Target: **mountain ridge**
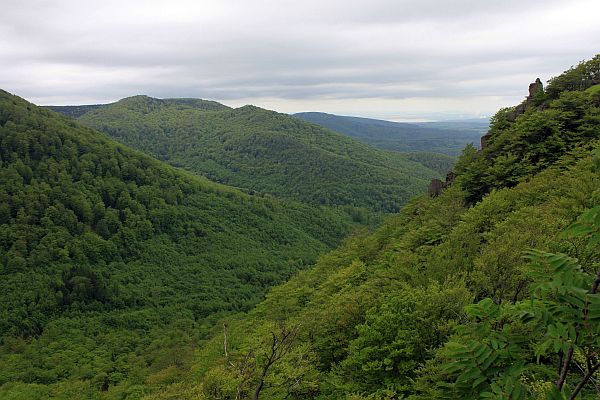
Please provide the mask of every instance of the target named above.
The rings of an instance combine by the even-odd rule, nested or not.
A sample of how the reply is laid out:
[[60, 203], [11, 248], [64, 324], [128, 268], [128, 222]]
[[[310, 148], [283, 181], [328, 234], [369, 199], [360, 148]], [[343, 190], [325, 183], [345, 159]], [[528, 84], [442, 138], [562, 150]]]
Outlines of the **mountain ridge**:
[[486, 129], [484, 125], [476, 124], [469, 129], [465, 129], [465, 124], [469, 127], [469, 122], [463, 121], [462, 125], [458, 122], [406, 123], [351, 116], [346, 116], [317, 112], [293, 113], [294, 117], [322, 126], [342, 134], [349, 136], [378, 148], [402, 152], [414, 152], [418, 151], [431, 152], [438, 152], [454, 156], [458, 155], [464, 146], [469, 143], [479, 143], [479, 137], [484, 134]]
[[[531, 398], [597, 398], [597, 389], [586, 380], [594, 373], [600, 328], [596, 307], [592, 323], [586, 303], [559, 293], [584, 293], [596, 302], [592, 282], [597, 282], [600, 248], [600, 94], [593, 82], [600, 81], [600, 55], [555, 77], [532, 106], [501, 109], [492, 119], [490, 141], [481, 151], [468, 145], [454, 168], [456, 179], [436, 196], [417, 196], [396, 215], [388, 218], [377, 231], [348, 238], [341, 247], [321, 258], [315, 267], [272, 289], [267, 298], [249, 313], [225, 319], [226, 331], [216, 326], [211, 340], [198, 350], [194, 379], [164, 392], [168, 395], [185, 395], [196, 390], [206, 397], [217, 396], [234, 398], [236, 393], [256, 393], [257, 387], [265, 398], [364, 399]], [[285, 355], [269, 368], [267, 375], [242, 374], [238, 368], [245, 359], [250, 370], [262, 370], [273, 338], [286, 337], [290, 331], [294, 336], [287, 346]], [[565, 356], [572, 349], [588, 360], [582, 376], [577, 367], [582, 362]], [[572, 333], [557, 334], [558, 326], [568, 326]], [[223, 355], [224, 335], [233, 343]], [[514, 111], [523, 110], [513, 119]]]
[[165, 164], [139, 151], [131, 149], [80, 123], [0, 90], [0, 289], [3, 306], [0, 312], [0, 398], [17, 382], [40, 382], [33, 391], [16, 389], [16, 395], [31, 398], [53, 397], [48, 391], [41, 395], [35, 390], [60, 386], [74, 379], [87, 386], [88, 394], [105, 391], [130, 376], [146, 377], [163, 370], [179, 373], [189, 364], [190, 351], [218, 316], [249, 309], [263, 297], [268, 288], [312, 264], [321, 253], [334, 246], [357, 225], [345, 211], [252, 195]]
[[[52, 295], [35, 297], [23, 290], [25, 306], [42, 309], [54, 301], [73, 308], [72, 319], [51, 322], [38, 339], [7, 336], [0, 343], [0, 398], [188, 399], [281, 399], [348, 400], [515, 398], [595, 400], [598, 393], [593, 381], [600, 365], [600, 295], [598, 290], [600, 240], [600, 59], [599, 55], [556, 76], [524, 103], [495, 113], [482, 150], [468, 144], [453, 169], [454, 178], [438, 194], [416, 196], [374, 231], [359, 231], [319, 259], [313, 268], [294, 268], [297, 273], [283, 284], [274, 286], [260, 303], [247, 312], [221, 314], [217, 303], [204, 304], [214, 318], [198, 324], [193, 315], [203, 315], [196, 304], [215, 291], [242, 307], [251, 294], [242, 290], [226, 291], [233, 278], [251, 287], [275, 282], [267, 263], [256, 258], [274, 250], [249, 243], [237, 263], [228, 261], [222, 279], [207, 280], [208, 288], [190, 291], [193, 302], [168, 306], [163, 296], [180, 292], [195, 280], [176, 281], [178, 273], [163, 274], [157, 286], [138, 285], [140, 278], [165, 268], [114, 264], [111, 272], [127, 273], [121, 290], [141, 289], [124, 297], [93, 270], [74, 266], [53, 280]], [[212, 217], [192, 214], [204, 204], [220, 205], [224, 198], [194, 198], [194, 187], [186, 186], [175, 168], [157, 175], [141, 161], [130, 166], [123, 146], [111, 145], [108, 153], [97, 150], [97, 161], [73, 144], [91, 132], [106, 145], [108, 139], [64, 117], [46, 130], [32, 114], [40, 111], [24, 102], [13, 111], [10, 98], [0, 108], [1, 199], [13, 201], [8, 207], [0, 202], [0, 250], [4, 252], [0, 272], [14, 281], [0, 280], [2, 293], [10, 293], [17, 278], [21, 288], [37, 288], [34, 271], [21, 272], [31, 244], [43, 244], [52, 257], [97, 257], [94, 267], [103, 270], [102, 258], [137, 247], [135, 237], [127, 229], [114, 238], [115, 223], [137, 222], [130, 211], [144, 206], [162, 234], [141, 250], [146, 258], [194, 269], [190, 257], [213, 249], [229, 258], [236, 249], [230, 238], [246, 241], [265, 236], [271, 245], [289, 252], [297, 229], [278, 229], [285, 221], [303, 225], [301, 208], [288, 218], [274, 211], [294, 211], [275, 198], [270, 206], [230, 188], [227, 199], [248, 207], [228, 208]], [[66, 168], [82, 179], [75, 189], [99, 190], [98, 196], [120, 212], [89, 208], [69, 192], [69, 181], [59, 173]], [[143, 299], [134, 312], [78, 321], [86, 307], [98, 314], [106, 297], [127, 303]], [[286, 130], [296, 128], [289, 120], [251, 109], [226, 115]], [[78, 231], [71, 214], [91, 224], [99, 238], [87, 236], [73, 246], [62, 246], [64, 229]], [[40, 213], [36, 205], [48, 198], [28, 187], [46, 179], [58, 187], [52, 195], [75, 204], [51, 203]], [[26, 236], [58, 226], [46, 241], [13, 240], [12, 229]], [[45, 313], [11, 312], [0, 320], [0, 329], [19, 319], [38, 318]], [[247, 231], [249, 213], [256, 217], [270, 228]], [[155, 184], [157, 194], [136, 191], [137, 181]], [[43, 169], [32, 168], [44, 153], [52, 159]], [[221, 234], [225, 242], [204, 243], [202, 238]], [[52, 139], [70, 127], [79, 133]], [[155, 314], [142, 307], [150, 304], [160, 306]], [[172, 233], [179, 242], [165, 250]], [[141, 158], [152, 165], [163, 165], [149, 157]], [[318, 128], [308, 139], [320, 140]], [[128, 184], [118, 186], [117, 172]], [[210, 188], [222, 187], [201, 179]], [[47, 253], [36, 251], [34, 260]], [[365, 148], [349, 146], [347, 152]], [[246, 156], [256, 156], [257, 147]]]
[[118, 140], [170, 163], [226, 184], [318, 205], [363, 207], [373, 212], [388, 212], [396, 210], [413, 195], [423, 190], [431, 177], [440, 175], [437, 170], [430, 169], [421, 162], [404, 156], [371, 148], [357, 141], [286, 115], [249, 105], [233, 109], [219, 106], [199, 109], [176, 99], [153, 99], [146, 96], [135, 96], [91, 110], [80, 117], [79, 121], [101, 131]]

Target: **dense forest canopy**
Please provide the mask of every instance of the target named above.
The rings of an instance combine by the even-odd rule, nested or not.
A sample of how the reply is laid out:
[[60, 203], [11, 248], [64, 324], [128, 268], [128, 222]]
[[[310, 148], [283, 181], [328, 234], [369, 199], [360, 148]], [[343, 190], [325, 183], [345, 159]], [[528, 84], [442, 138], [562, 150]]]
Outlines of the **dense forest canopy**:
[[[33, 105], [2, 91], [0, 97], [0, 266], [2, 302], [0, 313], [0, 384], [5, 385], [0, 395], [16, 381], [34, 385], [61, 385], [63, 381], [76, 382], [72, 390], [105, 390], [124, 381], [142, 383], [151, 375], [167, 369], [176, 376], [189, 358], [189, 348], [201, 337], [203, 329], [222, 314], [248, 310], [263, 297], [268, 288], [313, 263], [317, 256], [340, 241], [355, 225], [360, 215], [248, 194], [175, 169], [137, 151], [131, 150], [68, 118]], [[35, 391], [25, 391], [22, 398], [36, 398]]]
[[[597, 291], [600, 277], [600, 98], [595, 81], [584, 79], [599, 57], [552, 80], [546, 91], [514, 118], [505, 117], [516, 109], [501, 110], [492, 120], [491, 143], [480, 152], [469, 146], [459, 160], [456, 181], [436, 197], [417, 197], [374, 233], [352, 236], [341, 247], [319, 260], [315, 268], [303, 272], [271, 291], [266, 299], [248, 314], [226, 319], [226, 329], [216, 326], [213, 338], [198, 350], [192, 379], [174, 384], [147, 398], [194, 395], [209, 399], [251, 398], [258, 392], [264, 399], [399, 399], [485, 398], [502, 399], [598, 399], [597, 379], [600, 366], [600, 295]], [[554, 84], [564, 80], [589, 83], [581, 86], [570, 86], [555, 94]], [[271, 364], [273, 344], [280, 344], [279, 358]], [[585, 71], [585, 76], [573, 76], [574, 71]]]
[[[502, 109], [494, 116], [483, 149], [466, 146], [455, 167], [456, 179], [436, 196], [416, 196], [374, 231], [356, 231], [309, 269], [303, 267], [350, 229], [349, 209], [320, 208], [251, 195], [184, 173], [115, 143], [69, 119], [59, 117], [3, 92], [0, 110], [2, 149], [0, 231], [3, 301], [0, 350], [0, 397], [14, 399], [47, 398], [137, 399], [347, 399], [351, 400], [434, 399], [597, 399], [600, 362], [600, 92], [599, 55], [566, 71], [517, 107]], [[304, 148], [312, 141], [338, 161], [344, 159], [328, 132], [252, 107], [213, 110], [208, 103], [177, 104], [141, 97], [86, 112], [82, 118], [103, 114], [104, 130], [126, 136], [148, 153], [174, 156], [172, 145], [184, 149], [186, 142], [164, 140], [178, 123], [204, 127], [210, 114], [213, 131], [238, 155], [233, 127], [264, 125], [276, 149], [284, 129], [290, 148]], [[385, 168], [400, 161], [341, 140], [350, 161], [363, 149]], [[258, 301], [267, 288], [291, 276], [287, 282], [271, 288], [263, 301]], [[132, 129], [122, 129], [123, 120], [130, 121]], [[294, 137], [299, 130], [313, 134]]]
[[[407, 156], [391, 152], [381, 151], [313, 124], [302, 121], [290, 116], [251, 106], [231, 109], [218, 103], [192, 99], [156, 99], [145, 96], [134, 96], [115, 103], [92, 109], [78, 118], [82, 123], [106, 133], [113, 138], [174, 165], [205, 176], [212, 180], [250, 190], [317, 205], [362, 207], [372, 212], [395, 212], [413, 196], [423, 191], [429, 179], [447, 172], [450, 166], [448, 160], [436, 155]], [[69, 112], [69, 108], [54, 107], [59, 111]]]

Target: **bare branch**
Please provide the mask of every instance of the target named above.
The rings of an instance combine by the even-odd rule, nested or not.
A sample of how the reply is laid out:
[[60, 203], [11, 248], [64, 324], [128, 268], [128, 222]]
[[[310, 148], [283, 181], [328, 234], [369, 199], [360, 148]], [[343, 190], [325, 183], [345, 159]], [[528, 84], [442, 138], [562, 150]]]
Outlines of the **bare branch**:
[[235, 366], [233, 362], [231, 360], [228, 352], [227, 339], [227, 324], [225, 323], [223, 323], [224, 337], [224, 354], [228, 363], [231, 367], [235, 368]]
[[574, 400], [579, 393], [588, 381], [593, 375], [600, 367], [600, 363], [598, 363], [591, 368], [580, 382], [571, 394], [569, 398], [569, 400]]
[[598, 288], [600, 285], [600, 268], [597, 272], [596, 276], [591, 289], [591, 294], [595, 294], [597, 292]]
[[298, 335], [300, 329], [299, 325], [289, 328], [282, 324], [279, 329], [279, 333], [271, 332], [271, 337], [270, 352], [264, 365], [263, 364], [262, 372], [253, 397], [253, 400], [258, 400], [261, 392], [264, 387], [266, 377], [271, 366], [284, 357], [291, 349]]
[[557, 388], [559, 392], [562, 388], [566, 379], [568, 370], [569, 369], [569, 365], [573, 356], [574, 349], [574, 345], [572, 343], [568, 351], [564, 361], [559, 379], [556, 384], [556, 388]]

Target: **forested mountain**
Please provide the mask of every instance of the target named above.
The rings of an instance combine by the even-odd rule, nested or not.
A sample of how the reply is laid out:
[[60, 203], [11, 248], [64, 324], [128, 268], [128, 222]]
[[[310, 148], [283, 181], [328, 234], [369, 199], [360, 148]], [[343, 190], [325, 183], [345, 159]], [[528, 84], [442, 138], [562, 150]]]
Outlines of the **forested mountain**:
[[547, 88], [537, 92], [518, 107], [500, 110], [493, 119], [485, 148], [479, 151], [467, 146], [455, 169], [457, 177], [439, 196], [415, 198], [374, 233], [352, 236], [339, 248], [321, 259], [314, 268], [302, 272], [286, 283], [271, 290], [266, 300], [249, 313], [232, 317], [215, 327], [213, 338], [198, 349], [189, 379], [165, 386], [157, 385], [147, 399], [185, 398], [218, 399], [477, 399], [597, 399], [600, 364], [600, 85], [600, 55], [551, 80]]
[[423, 152], [411, 152], [403, 154], [406, 158], [419, 163], [432, 170], [437, 171], [440, 175], [444, 175], [451, 171], [456, 161], [456, 157], [451, 156], [444, 154], [439, 153]]
[[460, 131], [464, 133], [469, 132], [473, 134], [473, 137], [484, 134], [489, 128], [490, 122], [489, 118], [472, 118], [468, 119], [447, 120], [427, 122], [420, 122], [414, 123], [415, 125], [430, 128], [445, 130]]
[[213, 102], [190, 99], [156, 99], [144, 96], [137, 96], [91, 110], [80, 117], [82, 123], [99, 130], [120, 141], [170, 163], [207, 177], [212, 180], [234, 186], [317, 205], [345, 205], [365, 208], [378, 212], [395, 212], [414, 195], [422, 192], [430, 178], [441, 173], [439, 158], [433, 158], [433, 170], [424, 166], [420, 159], [372, 148], [352, 139], [290, 116], [250, 106], [232, 109]]
[[381, 120], [347, 116], [341, 116], [317, 112], [294, 113], [297, 118], [320, 125], [334, 131], [351, 137], [373, 146], [381, 149], [402, 152], [419, 152], [440, 153], [453, 156], [458, 155], [467, 144], [479, 145], [479, 139], [488, 128], [485, 120], [471, 120], [425, 123], [403, 123]]
[[[193, 347], [215, 320], [228, 313], [248, 310], [264, 297], [266, 290], [314, 262], [319, 254], [337, 244], [356, 224], [346, 212], [247, 194], [174, 168], [113, 141], [102, 134], [47, 109], [41, 108], [0, 90], [0, 391], [0, 398], [21, 399], [50, 398], [95, 398], [110, 388], [110, 396], [136, 396], [149, 381], [170, 382], [188, 368]], [[127, 381], [124, 392], [112, 390]], [[200, 107], [214, 107], [203, 102]]]
[[[307, 270], [301, 267], [348, 229], [349, 221], [333, 211], [246, 194], [185, 173], [115, 143], [92, 130], [2, 92], [0, 99], [1, 158], [0, 227], [2, 290], [0, 361], [0, 398], [17, 399], [354, 399], [598, 399], [600, 354], [600, 55], [550, 80], [546, 89], [533, 83], [529, 98], [518, 106], [501, 110], [493, 117], [481, 151], [467, 145], [454, 169], [455, 176], [438, 195], [416, 197], [374, 232], [357, 232]], [[192, 105], [165, 105], [147, 98], [134, 98], [150, 116], [156, 108], [177, 108], [183, 114], [199, 112], [228, 117], [235, 124], [261, 117], [281, 129], [280, 115], [252, 108], [195, 111]], [[289, 281], [270, 290], [265, 300], [247, 312], [231, 314], [230, 310], [246, 311], [269, 286], [299, 270]], [[83, 117], [105, 110], [102, 106]]]

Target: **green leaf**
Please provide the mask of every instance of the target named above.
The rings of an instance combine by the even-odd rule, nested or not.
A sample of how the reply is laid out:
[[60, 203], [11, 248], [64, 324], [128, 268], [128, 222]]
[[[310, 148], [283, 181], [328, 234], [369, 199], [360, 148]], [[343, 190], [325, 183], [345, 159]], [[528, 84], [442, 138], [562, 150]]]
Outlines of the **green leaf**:
[[499, 354], [498, 352], [494, 352], [482, 363], [481, 367], [483, 370], [487, 370], [496, 360], [499, 356]]
[[457, 377], [457, 382], [469, 382], [475, 379], [480, 377], [481, 375], [480, 371], [476, 368], [472, 368], [467, 370]]
[[493, 391], [493, 393], [498, 394], [502, 394], [502, 389], [500, 387], [496, 382], [492, 382], [490, 386]]
[[487, 377], [483, 376], [481, 376], [473, 382], [472, 387], [475, 388], [487, 380]]

